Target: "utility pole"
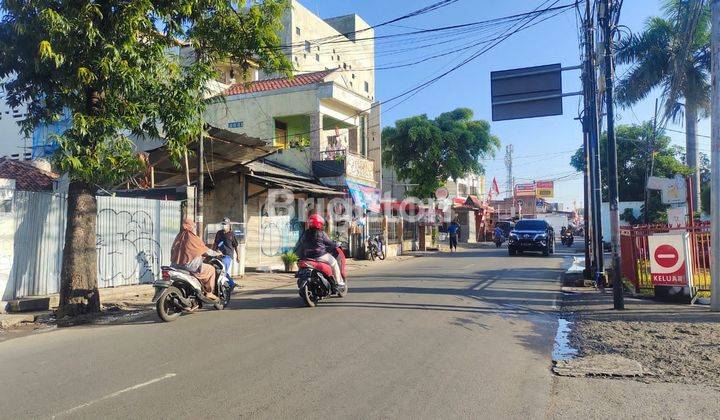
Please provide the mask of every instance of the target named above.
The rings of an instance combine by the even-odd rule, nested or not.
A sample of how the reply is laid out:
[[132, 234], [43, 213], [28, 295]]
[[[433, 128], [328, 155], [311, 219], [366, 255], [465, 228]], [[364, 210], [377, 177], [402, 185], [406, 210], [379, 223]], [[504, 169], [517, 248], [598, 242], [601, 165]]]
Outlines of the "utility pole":
[[583, 126], [588, 136], [588, 150], [590, 177], [589, 181], [592, 225], [593, 274], [596, 285], [600, 286], [604, 284], [604, 261], [602, 236], [601, 207], [602, 198], [601, 193], [600, 165], [599, 154], [599, 131], [597, 97], [597, 83], [595, 71], [594, 18], [591, 9], [590, 1], [585, 1], [585, 22], [584, 32], [585, 56], [583, 72], [583, 80], [585, 109]]
[[589, 169], [589, 135], [586, 129], [584, 130], [583, 137], [583, 155], [584, 163], [583, 167], [584, 173], [584, 209], [583, 209], [585, 240], [584, 248], [585, 258], [585, 267], [583, 271], [583, 278], [589, 280], [593, 279], [592, 270], [590, 235], [591, 231], [590, 224], [590, 177], [591, 175]]
[[[600, 21], [604, 34], [604, 65], [606, 85], [605, 92], [605, 101], [607, 117], [608, 167], [609, 203], [610, 215], [611, 237], [613, 296], [614, 309], [619, 310], [624, 309], [623, 287], [621, 279], [620, 239], [619, 224], [619, 211], [617, 157], [617, 145], [614, 127], [613, 78], [613, 43], [612, 39], [613, 25], [611, 19], [613, 12], [613, 0], [604, 0], [604, 14]], [[619, 13], [618, 9], [615, 13]]]
[[711, 147], [711, 204], [710, 208], [711, 216], [711, 259], [710, 263], [711, 269], [711, 311], [720, 311], [720, 213], [720, 165], [720, 43], [720, 0], [711, 0], [711, 28], [712, 92]]
[[649, 190], [647, 187], [649, 177], [653, 176], [654, 158], [654, 146], [656, 142], [657, 132], [658, 101], [656, 97], [655, 102], [655, 110], [653, 122], [653, 129], [652, 136], [648, 138], [646, 154], [645, 184], [644, 209], [644, 224], [649, 225]]
[[513, 144], [506, 145], [505, 162], [507, 173], [506, 198], [514, 197], [513, 184], [513, 158], [512, 156], [514, 151]]
[[204, 192], [204, 132], [203, 134], [204, 127], [201, 127], [201, 130], [198, 141], [197, 168], [197, 180], [196, 203], [196, 216], [197, 234], [204, 240], [203, 202]]

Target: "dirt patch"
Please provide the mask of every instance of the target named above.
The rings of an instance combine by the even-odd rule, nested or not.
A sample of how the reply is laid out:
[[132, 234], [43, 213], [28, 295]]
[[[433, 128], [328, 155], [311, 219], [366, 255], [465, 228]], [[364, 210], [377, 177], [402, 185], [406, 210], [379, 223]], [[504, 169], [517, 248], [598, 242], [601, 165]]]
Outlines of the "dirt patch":
[[583, 356], [610, 354], [617, 354], [640, 363], [644, 370], [650, 374], [643, 380], [708, 385], [720, 388], [720, 324], [696, 322], [692, 324], [677, 322], [607, 321], [581, 320], [571, 334], [571, 341]]

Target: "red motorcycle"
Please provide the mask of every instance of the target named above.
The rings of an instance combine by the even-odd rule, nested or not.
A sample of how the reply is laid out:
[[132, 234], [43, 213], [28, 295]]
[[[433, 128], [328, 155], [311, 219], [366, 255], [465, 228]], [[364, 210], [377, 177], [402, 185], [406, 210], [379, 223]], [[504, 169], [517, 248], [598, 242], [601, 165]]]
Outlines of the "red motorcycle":
[[303, 299], [308, 307], [315, 307], [320, 300], [335, 295], [339, 297], [343, 297], [347, 294], [348, 290], [346, 270], [346, 257], [341, 247], [337, 247], [333, 253], [340, 266], [341, 274], [345, 280], [345, 286], [341, 288], [338, 286], [331, 267], [329, 264], [313, 259], [307, 258], [300, 260], [298, 264], [299, 270], [296, 274], [300, 297]]

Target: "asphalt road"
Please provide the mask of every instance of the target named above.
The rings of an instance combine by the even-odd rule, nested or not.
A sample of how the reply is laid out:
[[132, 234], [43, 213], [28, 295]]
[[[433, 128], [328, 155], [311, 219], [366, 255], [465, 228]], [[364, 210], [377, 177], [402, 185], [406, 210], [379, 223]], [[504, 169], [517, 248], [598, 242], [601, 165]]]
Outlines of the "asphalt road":
[[322, 301], [316, 309], [305, 308], [293, 287], [252, 295], [238, 295], [227, 310], [196, 313], [169, 324], [160, 322], [153, 316], [119, 325], [69, 328], [0, 342], [0, 418], [244, 418], [544, 418], [551, 403], [551, 351], [557, 324], [555, 309], [563, 255], [508, 257], [506, 249], [470, 249], [395, 262], [385, 262], [351, 275], [349, 296]]

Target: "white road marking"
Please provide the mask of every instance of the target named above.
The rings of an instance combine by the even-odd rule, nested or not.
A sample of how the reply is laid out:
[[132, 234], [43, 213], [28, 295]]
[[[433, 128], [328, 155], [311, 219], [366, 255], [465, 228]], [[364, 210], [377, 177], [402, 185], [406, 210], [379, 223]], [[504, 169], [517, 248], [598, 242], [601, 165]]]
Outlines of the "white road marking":
[[65, 416], [73, 412], [78, 410], [89, 406], [101, 401], [113, 398], [118, 396], [124, 393], [138, 389], [176, 376], [176, 373], [169, 373], [161, 377], [150, 380], [146, 382], [141, 383], [104, 396], [95, 400], [91, 401], [85, 403], [72, 408], [60, 413], [52, 416], [53, 419], [59, 416]]

